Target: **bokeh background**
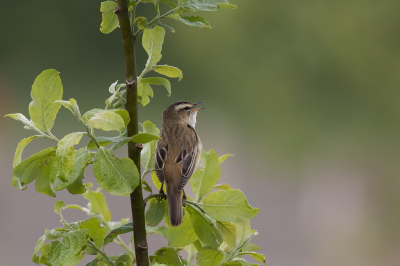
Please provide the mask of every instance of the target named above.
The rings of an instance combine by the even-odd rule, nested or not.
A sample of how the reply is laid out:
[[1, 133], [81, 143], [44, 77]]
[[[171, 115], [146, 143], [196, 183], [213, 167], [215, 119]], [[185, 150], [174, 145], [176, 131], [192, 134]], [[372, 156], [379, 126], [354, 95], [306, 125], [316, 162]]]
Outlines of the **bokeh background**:
[[[261, 247], [270, 266], [367, 266], [400, 264], [400, 41], [400, 2], [396, 0], [338, 0], [334, 1], [308, 0], [259, 1], [251, 0], [231, 0], [239, 9], [202, 13], [213, 26], [212, 30], [193, 28], [170, 20], [177, 33], [167, 33], [161, 63], [177, 66], [183, 70], [184, 78], [181, 82], [172, 81], [172, 96], [167, 98], [165, 88], [153, 86], [155, 97], [147, 107], [140, 109], [140, 121], [150, 120], [160, 126], [162, 110], [176, 100], [204, 101], [205, 110], [199, 114], [197, 128], [206, 150], [213, 148], [220, 154], [231, 153], [236, 154], [223, 164], [221, 181], [244, 191], [252, 205], [260, 208], [259, 214], [252, 221], [252, 226], [261, 233], [252, 241]], [[106, 36], [99, 31], [101, 16], [99, 11], [100, 1], [2, 1], [0, 5], [0, 115], [18, 112], [28, 115], [31, 86], [36, 76], [46, 69], [54, 68], [60, 71], [64, 89], [64, 99], [76, 98], [82, 112], [104, 105], [109, 85], [116, 80], [124, 81], [124, 61], [119, 29]], [[59, 226], [59, 218], [53, 211], [54, 202], [59, 199], [71, 204], [87, 204], [81, 197], [62, 192], [55, 199], [36, 192], [32, 183], [25, 192], [11, 188], [13, 154], [18, 142], [31, 134], [20, 123], [8, 118], [0, 118], [1, 147], [0, 152], [0, 265], [31, 265], [32, 248], [45, 229]], [[58, 137], [82, 129], [66, 109], [60, 109], [53, 132]], [[107, 195], [114, 221], [129, 216], [129, 198]], [[51, 144], [45, 140], [34, 140], [23, 153], [24, 158]], [[86, 219], [85, 215], [75, 210], [67, 210], [63, 212], [67, 220]], [[148, 4], [138, 7], [138, 15], [155, 15], [152, 6]], [[137, 51], [140, 70], [146, 61], [145, 53], [139, 42]], [[150, 236], [151, 250], [165, 243], [157, 236]], [[117, 155], [126, 157], [126, 150], [119, 149]], [[92, 174], [87, 174], [85, 181], [94, 181]]]

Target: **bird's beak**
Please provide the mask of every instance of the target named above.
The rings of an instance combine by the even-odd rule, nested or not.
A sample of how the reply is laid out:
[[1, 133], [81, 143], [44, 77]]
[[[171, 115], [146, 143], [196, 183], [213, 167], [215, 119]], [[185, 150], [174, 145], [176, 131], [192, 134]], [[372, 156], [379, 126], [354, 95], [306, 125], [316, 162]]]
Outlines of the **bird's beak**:
[[206, 108], [204, 107], [200, 107], [202, 108], [191, 109], [192, 113], [193, 112]]
[[[205, 108], [206, 107], [200, 107], [202, 108], [191, 109], [192, 112], [195, 112]], [[195, 103], [194, 102], [194, 106], [193, 107], [203, 102], [203, 101]]]

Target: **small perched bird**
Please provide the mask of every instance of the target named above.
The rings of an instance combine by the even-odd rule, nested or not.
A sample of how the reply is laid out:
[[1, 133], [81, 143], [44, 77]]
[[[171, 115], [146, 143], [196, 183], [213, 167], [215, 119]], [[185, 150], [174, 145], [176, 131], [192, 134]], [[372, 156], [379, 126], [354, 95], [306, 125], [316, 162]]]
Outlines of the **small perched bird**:
[[183, 189], [199, 164], [202, 147], [202, 144], [198, 135], [195, 130], [196, 116], [198, 111], [204, 108], [193, 108], [202, 102], [193, 103], [182, 101], [178, 101], [167, 107], [163, 112], [163, 117], [161, 133], [161, 139], [158, 141], [155, 156], [155, 170], [158, 178], [162, 184], [159, 194], [164, 194], [163, 185], [166, 186], [169, 215], [172, 226], [178, 226], [182, 223], [183, 215], [183, 211], [182, 207], [185, 196]]

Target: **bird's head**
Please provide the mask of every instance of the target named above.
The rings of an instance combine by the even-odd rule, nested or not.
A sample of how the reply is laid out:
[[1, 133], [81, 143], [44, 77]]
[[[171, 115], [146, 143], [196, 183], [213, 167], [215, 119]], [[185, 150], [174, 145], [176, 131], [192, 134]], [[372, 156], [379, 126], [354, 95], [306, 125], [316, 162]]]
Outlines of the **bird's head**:
[[175, 123], [188, 124], [194, 128], [195, 127], [197, 112], [198, 111], [205, 108], [204, 107], [196, 108], [194, 107], [203, 102], [192, 103], [183, 101], [180, 101], [173, 103], [169, 106], [163, 111], [163, 121], [166, 122], [171, 123]]

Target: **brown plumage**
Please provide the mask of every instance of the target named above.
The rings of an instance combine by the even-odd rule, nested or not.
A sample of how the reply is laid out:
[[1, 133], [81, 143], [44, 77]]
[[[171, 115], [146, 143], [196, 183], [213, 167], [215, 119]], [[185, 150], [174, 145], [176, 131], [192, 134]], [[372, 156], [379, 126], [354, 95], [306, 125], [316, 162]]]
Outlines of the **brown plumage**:
[[204, 108], [193, 109], [198, 103], [192, 103], [181, 101], [172, 104], [163, 111], [163, 119], [161, 133], [161, 139], [158, 141], [155, 156], [155, 169], [160, 182], [166, 185], [169, 215], [172, 226], [178, 226], [182, 223], [183, 215], [183, 211], [182, 207], [183, 201], [183, 189], [198, 166], [200, 161], [200, 157], [202, 146], [200, 139], [195, 130], [196, 117], [197, 111]]

